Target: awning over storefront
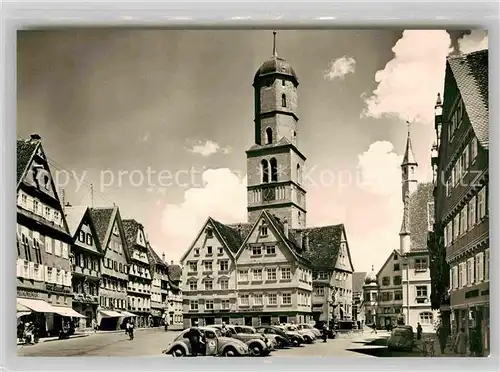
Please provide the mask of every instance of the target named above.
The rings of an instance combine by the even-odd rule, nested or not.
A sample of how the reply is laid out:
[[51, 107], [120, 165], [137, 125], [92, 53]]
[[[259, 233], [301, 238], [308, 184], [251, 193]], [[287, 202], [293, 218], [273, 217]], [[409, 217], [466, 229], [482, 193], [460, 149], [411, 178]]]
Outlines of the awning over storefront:
[[87, 317], [81, 314], [80, 314], [71, 308], [67, 307], [60, 307], [54, 306], [52, 307], [56, 310], [54, 312], [60, 315], [75, 318], [85, 318]]
[[58, 311], [55, 311], [54, 307], [48, 303], [42, 300], [29, 299], [23, 298], [17, 298], [17, 304], [25, 307], [33, 311], [43, 313], [55, 313]]
[[125, 311], [121, 311], [122, 316], [121, 314], [121, 316], [128, 317], [137, 317], [138, 315]]
[[123, 315], [117, 312], [110, 310], [100, 310], [99, 312], [102, 316], [103, 317], [123, 317]]
[[31, 311], [18, 311], [17, 313], [17, 317], [18, 319], [23, 316], [28, 315], [32, 313]]

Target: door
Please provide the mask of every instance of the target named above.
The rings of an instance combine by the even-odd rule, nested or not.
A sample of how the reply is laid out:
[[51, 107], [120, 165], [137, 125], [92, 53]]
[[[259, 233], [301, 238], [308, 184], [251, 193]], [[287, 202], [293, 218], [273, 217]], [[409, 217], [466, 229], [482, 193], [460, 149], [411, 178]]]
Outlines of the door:
[[261, 324], [264, 325], [270, 325], [271, 323], [271, 317], [269, 316], [262, 316], [261, 319]]
[[222, 322], [226, 324], [229, 324], [229, 317], [222, 317]]
[[215, 323], [215, 318], [213, 317], [206, 317], [205, 320], [205, 325], [214, 325]]
[[216, 355], [218, 352], [218, 340], [216, 336], [215, 332], [214, 332], [210, 330], [206, 330], [205, 332], [206, 344], [206, 355]]
[[288, 317], [286, 316], [280, 316], [279, 318], [279, 322], [280, 324], [283, 323], [288, 323]]
[[245, 317], [245, 325], [248, 326], [252, 326], [252, 317]]

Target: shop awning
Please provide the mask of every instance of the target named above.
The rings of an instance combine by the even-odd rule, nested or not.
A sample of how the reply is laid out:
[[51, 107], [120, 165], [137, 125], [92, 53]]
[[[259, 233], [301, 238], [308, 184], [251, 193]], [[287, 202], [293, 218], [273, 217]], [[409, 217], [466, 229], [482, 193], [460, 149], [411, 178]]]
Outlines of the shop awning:
[[33, 311], [43, 313], [56, 313], [56, 312], [53, 306], [46, 302], [42, 300], [29, 299], [23, 298], [17, 298], [17, 304], [19, 304]]
[[18, 311], [17, 313], [17, 317], [18, 319], [23, 316], [28, 315], [32, 313], [31, 311]]
[[138, 315], [125, 311], [121, 311], [122, 316], [127, 317], [137, 317]]
[[81, 314], [80, 314], [71, 308], [67, 307], [62, 307], [54, 306], [52, 307], [56, 310], [54, 312], [60, 315], [75, 318], [85, 318], [87, 317]]
[[32, 312], [30, 311], [32, 310], [27, 307], [19, 303], [18, 304], [17, 302], [16, 307], [17, 312]]
[[117, 312], [110, 310], [100, 310], [99, 313], [104, 317], [123, 317], [123, 315]]

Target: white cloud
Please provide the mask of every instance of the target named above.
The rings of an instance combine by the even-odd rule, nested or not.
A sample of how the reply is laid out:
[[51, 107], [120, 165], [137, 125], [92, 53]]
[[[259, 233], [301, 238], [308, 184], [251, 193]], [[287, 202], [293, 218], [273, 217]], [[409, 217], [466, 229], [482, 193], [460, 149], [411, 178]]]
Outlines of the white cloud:
[[434, 116], [434, 106], [438, 91], [442, 94], [446, 62], [446, 58], [451, 51], [451, 39], [448, 33], [442, 30], [405, 30], [402, 36], [393, 47], [394, 58], [387, 63], [384, 69], [377, 72], [375, 76], [377, 86], [371, 95], [363, 95], [366, 106], [361, 116], [379, 118], [386, 116], [395, 116], [405, 121], [415, 121], [428, 124], [433, 122]]
[[361, 174], [361, 186], [364, 190], [377, 195], [392, 195], [397, 191], [401, 191], [401, 170], [400, 165], [403, 157], [393, 152], [394, 147], [391, 142], [385, 141], [377, 141], [369, 146], [368, 150], [358, 156], [358, 168]]
[[467, 34], [458, 40], [459, 50], [460, 52], [465, 54], [481, 50], [488, 49], [488, 35], [486, 30], [478, 29], [474, 29], [476, 30], [472, 30], [470, 34]]
[[342, 79], [346, 75], [350, 73], [355, 73], [355, 67], [356, 63], [355, 59], [351, 57], [344, 56], [331, 61], [328, 68], [324, 73], [324, 78], [330, 81], [338, 78]]
[[208, 140], [204, 142], [198, 141], [192, 144], [187, 150], [193, 153], [199, 154], [205, 157], [212, 155], [219, 152], [225, 154], [231, 153], [231, 147], [222, 147], [217, 143], [211, 140]]
[[162, 212], [162, 231], [164, 240], [168, 245], [164, 250], [171, 259], [178, 260], [189, 247], [204, 223], [209, 216], [224, 223], [246, 222], [246, 207], [247, 203], [246, 178], [241, 178], [227, 168], [219, 169], [209, 169], [203, 172], [202, 178], [205, 186], [201, 188], [192, 188], [187, 190], [184, 195], [184, 201], [181, 205], [171, 204], [165, 205]]

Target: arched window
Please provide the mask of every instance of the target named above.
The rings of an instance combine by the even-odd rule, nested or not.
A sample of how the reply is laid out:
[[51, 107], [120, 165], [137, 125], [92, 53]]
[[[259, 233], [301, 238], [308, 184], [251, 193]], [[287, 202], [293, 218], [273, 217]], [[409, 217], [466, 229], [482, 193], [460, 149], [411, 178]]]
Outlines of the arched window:
[[268, 183], [269, 181], [269, 168], [267, 160], [266, 161], [265, 159], [261, 161], [261, 166], [262, 182], [264, 183]]
[[286, 96], [285, 94], [282, 94], [282, 98], [281, 96], [282, 102], [282, 107], [287, 107]]
[[270, 161], [271, 171], [271, 181], [275, 182], [278, 181], [278, 177], [277, 160], [274, 158], [273, 157]]
[[302, 182], [302, 178], [301, 169], [299, 164], [297, 164], [297, 181], [300, 185]]
[[269, 126], [266, 130], [266, 142], [267, 140], [266, 144], [272, 144], [273, 140], [273, 135], [272, 130]]

